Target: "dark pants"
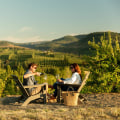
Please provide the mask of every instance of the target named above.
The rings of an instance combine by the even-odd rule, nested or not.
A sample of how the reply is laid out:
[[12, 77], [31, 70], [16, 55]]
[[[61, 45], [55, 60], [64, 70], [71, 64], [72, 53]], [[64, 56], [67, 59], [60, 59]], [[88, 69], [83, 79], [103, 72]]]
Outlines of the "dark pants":
[[[61, 86], [61, 90], [64, 91], [68, 91], [66, 90], [70, 91], [74, 91], [72, 90], [77, 91], [79, 89], [77, 88], [70, 89], [72, 88], [68, 89], [70, 87], [68, 86]], [[58, 96], [57, 95], [57, 83], [56, 81], [53, 85], [54, 90], [55, 89], [54, 93], [54, 97]]]

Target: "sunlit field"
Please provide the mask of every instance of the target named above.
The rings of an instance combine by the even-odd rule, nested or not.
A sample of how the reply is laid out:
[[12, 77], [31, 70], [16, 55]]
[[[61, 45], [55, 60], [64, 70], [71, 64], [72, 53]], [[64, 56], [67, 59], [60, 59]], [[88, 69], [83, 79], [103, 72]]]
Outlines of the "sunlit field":
[[120, 94], [114, 93], [109, 94], [103, 93], [105, 94], [84, 94], [84, 98], [85, 96], [87, 98], [87, 102], [81, 103], [79, 103], [79, 105], [74, 107], [68, 106], [64, 106], [66, 105], [55, 103], [57, 102], [44, 104], [38, 103], [31, 103], [26, 107], [20, 107], [21, 103], [17, 103], [16, 100], [19, 98], [14, 96], [9, 96], [0, 99], [0, 108], [1, 110], [0, 115], [0, 119], [3, 120], [44, 120], [79, 120], [83, 119], [88, 120], [97, 120], [95, 119], [104, 120], [113, 120], [120, 119]]

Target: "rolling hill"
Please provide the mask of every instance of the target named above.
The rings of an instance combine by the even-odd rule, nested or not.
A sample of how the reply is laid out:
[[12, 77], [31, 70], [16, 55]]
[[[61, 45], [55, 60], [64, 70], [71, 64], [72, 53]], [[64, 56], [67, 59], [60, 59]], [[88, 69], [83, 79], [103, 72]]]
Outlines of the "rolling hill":
[[0, 47], [4, 47], [13, 46], [14, 44], [14, 43], [6, 41], [0, 41]]
[[[42, 41], [38, 42], [24, 43], [15, 43], [4, 41], [0, 41], [0, 46], [2, 47], [9, 46], [13, 47], [12, 46], [16, 47], [15, 46], [19, 47], [18, 46], [29, 48], [36, 49], [37, 49], [45, 51], [46, 50], [50, 50], [58, 52], [72, 53], [80, 55], [81, 54], [91, 54], [89, 50], [90, 46], [88, 45], [88, 41], [92, 41], [94, 36], [94, 38], [96, 43], [100, 41], [101, 36], [104, 36], [105, 34], [105, 38], [107, 41], [108, 37], [108, 32], [92, 32], [94, 33], [80, 35], [74, 36], [65, 36], [61, 38], [50, 41]], [[120, 44], [120, 33], [112, 32], [111, 33], [111, 37], [114, 41], [117, 35], [118, 39], [118, 40]]]
[[11, 42], [2, 40], [1, 42], [0, 40], [0, 48], [14, 48], [25, 49], [29, 49], [29, 48], [17, 45], [16, 44], [16, 43]]
[[[52, 50], [57, 52], [61, 52], [72, 53], [80, 55], [81, 54], [91, 54], [91, 51], [89, 51], [90, 46], [88, 45], [88, 41], [92, 41], [93, 40], [93, 36], [94, 38], [96, 43], [100, 41], [101, 36], [104, 36], [105, 33], [105, 38], [107, 41], [108, 37], [108, 32], [92, 32], [94, 33], [80, 35], [74, 36], [65, 36], [61, 38], [50, 41], [43, 42], [39, 44], [35, 44], [35, 42], [33, 46], [33, 44], [29, 44], [29, 46], [25, 46], [25, 45], [23, 46], [28, 47], [41, 50]], [[120, 41], [120, 33], [111, 32], [111, 37], [114, 41], [117, 35], [118, 37], [119, 43]]]

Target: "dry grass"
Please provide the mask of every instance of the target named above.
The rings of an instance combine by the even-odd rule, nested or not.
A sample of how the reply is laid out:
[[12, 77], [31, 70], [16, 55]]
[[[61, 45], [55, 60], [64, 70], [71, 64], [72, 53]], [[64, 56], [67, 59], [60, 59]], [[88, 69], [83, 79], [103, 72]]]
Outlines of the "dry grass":
[[45, 104], [32, 103], [30, 104], [26, 107], [22, 107], [21, 108], [20, 103], [15, 103], [15, 101], [19, 98], [17, 97], [9, 97], [1, 98], [0, 101], [0, 120], [119, 120], [120, 118], [120, 94], [114, 93], [112, 94], [91, 94], [85, 95], [88, 100], [87, 102], [79, 105], [75, 107], [65, 106], [61, 104], [61, 105], [57, 103], [50, 103], [43, 105]]

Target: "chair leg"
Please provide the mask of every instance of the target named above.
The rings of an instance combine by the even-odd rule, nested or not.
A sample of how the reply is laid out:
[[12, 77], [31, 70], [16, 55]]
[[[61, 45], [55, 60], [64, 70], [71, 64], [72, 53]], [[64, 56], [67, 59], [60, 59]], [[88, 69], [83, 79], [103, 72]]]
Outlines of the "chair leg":
[[25, 100], [23, 104], [20, 106], [27, 106], [32, 100], [30, 96], [29, 98]]
[[79, 95], [79, 99], [82, 103], [82, 101], [87, 101], [87, 99], [81, 95]]
[[79, 97], [78, 100], [78, 105], [83, 103], [80, 99]]
[[27, 106], [30, 102], [39, 98], [40, 98], [41, 95], [39, 94], [37, 95], [28, 97], [21, 106]]
[[47, 99], [47, 95], [45, 94], [43, 94], [43, 103], [46, 104]]
[[57, 85], [57, 102], [60, 103], [61, 103], [61, 86]]

